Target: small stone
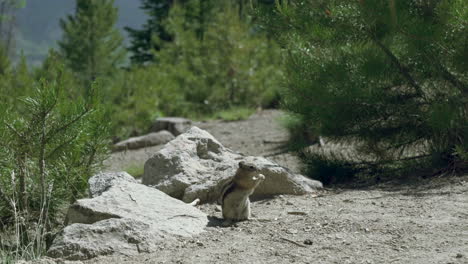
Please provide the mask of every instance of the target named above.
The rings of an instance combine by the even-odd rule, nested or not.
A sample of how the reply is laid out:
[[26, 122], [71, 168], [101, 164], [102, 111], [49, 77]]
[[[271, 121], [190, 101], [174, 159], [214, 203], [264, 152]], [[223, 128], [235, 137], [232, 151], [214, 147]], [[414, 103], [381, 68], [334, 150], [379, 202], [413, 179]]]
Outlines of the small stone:
[[306, 239], [306, 241], [305, 239], [303, 243], [306, 245], [313, 245], [313, 241], [310, 239]]
[[158, 132], [163, 130], [167, 130], [173, 134], [173, 135], [177, 136], [187, 131], [192, 125], [192, 121], [184, 118], [176, 117], [166, 117], [164, 118], [160, 118], [156, 119], [151, 128], [152, 133], [153, 132]]
[[456, 255], [456, 258], [463, 258], [463, 254], [459, 253]]
[[159, 131], [136, 137], [133, 137], [123, 141], [116, 143], [113, 147], [113, 151], [119, 151], [131, 149], [135, 149], [152, 146], [165, 144], [175, 138], [173, 134], [168, 131]]

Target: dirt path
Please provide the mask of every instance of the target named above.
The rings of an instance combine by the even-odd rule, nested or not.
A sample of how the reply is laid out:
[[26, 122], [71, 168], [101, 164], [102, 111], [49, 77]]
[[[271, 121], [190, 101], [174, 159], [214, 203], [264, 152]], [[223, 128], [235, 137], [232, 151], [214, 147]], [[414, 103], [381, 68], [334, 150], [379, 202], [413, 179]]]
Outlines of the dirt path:
[[[436, 178], [428, 180], [420, 180], [404, 185], [383, 184], [366, 189], [356, 189], [344, 190], [333, 188], [318, 195], [296, 196], [282, 196], [272, 199], [253, 202], [252, 211], [259, 220], [243, 222], [234, 227], [223, 228], [219, 226], [221, 214], [218, 206], [212, 204], [202, 205], [201, 209], [212, 217], [211, 226], [207, 227], [205, 233], [192, 239], [185, 239], [161, 245], [160, 251], [153, 254], [144, 254], [134, 257], [105, 257], [92, 260], [85, 263], [403, 263], [407, 264], [416, 263], [468, 263], [468, 175], [460, 177]], [[268, 155], [274, 153], [279, 143], [287, 138], [287, 133], [275, 121], [281, 114], [276, 111], [263, 111], [244, 121], [227, 123], [221, 122], [210, 122], [196, 124], [201, 128], [210, 132], [225, 146], [248, 155]], [[159, 148], [154, 148], [130, 152], [124, 154], [115, 154], [110, 163], [111, 168], [125, 167], [125, 162], [140, 162]], [[298, 172], [300, 163], [291, 155], [280, 155], [271, 159]]]

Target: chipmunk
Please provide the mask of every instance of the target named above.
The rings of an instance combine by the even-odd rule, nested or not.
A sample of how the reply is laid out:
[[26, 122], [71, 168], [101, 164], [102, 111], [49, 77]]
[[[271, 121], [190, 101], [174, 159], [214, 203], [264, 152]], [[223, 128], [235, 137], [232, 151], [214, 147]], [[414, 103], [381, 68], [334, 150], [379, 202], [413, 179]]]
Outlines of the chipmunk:
[[249, 196], [253, 193], [255, 189], [266, 177], [258, 172], [261, 171], [253, 164], [248, 163], [241, 161], [235, 175], [230, 182], [227, 183], [223, 189], [221, 196], [222, 212], [223, 217], [227, 222], [236, 221], [248, 220], [251, 213]]

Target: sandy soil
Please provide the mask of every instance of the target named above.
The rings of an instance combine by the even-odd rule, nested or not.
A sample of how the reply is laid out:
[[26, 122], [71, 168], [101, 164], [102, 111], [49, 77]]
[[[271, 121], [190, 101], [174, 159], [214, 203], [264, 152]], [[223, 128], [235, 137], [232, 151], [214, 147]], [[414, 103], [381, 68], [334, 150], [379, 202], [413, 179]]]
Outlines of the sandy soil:
[[[271, 199], [252, 202], [252, 210], [257, 219], [240, 223], [231, 227], [221, 227], [221, 214], [219, 206], [212, 204], [201, 205], [200, 209], [210, 216], [210, 224], [204, 233], [191, 239], [183, 239], [162, 245], [157, 253], [128, 257], [101, 257], [84, 263], [356, 263], [468, 263], [468, 175], [458, 177], [417, 179], [409, 183], [387, 183], [359, 189], [342, 189], [332, 187], [318, 194], [302, 196], [279, 196]], [[198, 123], [197, 126], [210, 132], [224, 145], [247, 155], [260, 155], [267, 156], [278, 152], [278, 148], [287, 138], [287, 132], [276, 122], [281, 113], [276, 111], [261, 111], [245, 121], [233, 122], [214, 122]], [[107, 164], [111, 170], [121, 169], [131, 164], [140, 164], [161, 147], [114, 154]], [[271, 157], [275, 161], [297, 172], [301, 169], [298, 161], [293, 155], [284, 154]]]

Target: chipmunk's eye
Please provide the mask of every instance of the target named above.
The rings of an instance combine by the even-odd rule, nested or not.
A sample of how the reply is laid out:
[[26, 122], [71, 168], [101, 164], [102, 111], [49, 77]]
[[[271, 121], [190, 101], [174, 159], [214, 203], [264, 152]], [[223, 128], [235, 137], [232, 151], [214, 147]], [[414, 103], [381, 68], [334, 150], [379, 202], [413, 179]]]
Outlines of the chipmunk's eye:
[[252, 166], [250, 166], [250, 169], [254, 169], [254, 167]]

